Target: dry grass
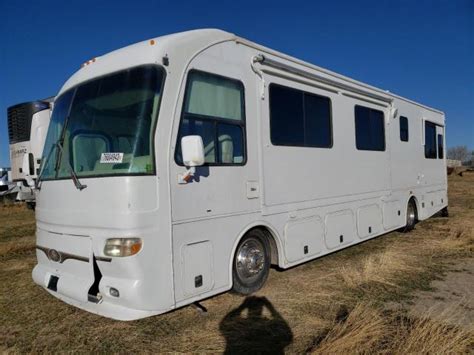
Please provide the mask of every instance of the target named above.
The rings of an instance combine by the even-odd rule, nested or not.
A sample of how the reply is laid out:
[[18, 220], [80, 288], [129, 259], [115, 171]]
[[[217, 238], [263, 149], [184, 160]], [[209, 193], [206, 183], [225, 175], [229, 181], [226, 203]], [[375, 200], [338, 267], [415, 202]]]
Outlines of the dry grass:
[[345, 265], [340, 268], [340, 275], [349, 288], [358, 287], [372, 283], [377, 283], [388, 286], [397, 287], [397, 283], [400, 273], [406, 273], [415, 274], [423, 269], [418, 264], [415, 255], [407, 254], [403, 248], [393, 245], [382, 251], [363, 257], [361, 261], [357, 263], [357, 267]]
[[444, 272], [461, 260], [474, 260], [474, 174], [465, 174], [462, 178], [456, 175], [449, 177], [450, 218], [434, 218], [421, 222], [414, 231], [406, 235], [395, 232], [283, 272], [272, 270], [266, 285], [257, 295], [266, 297], [247, 300], [239, 296], [226, 293], [201, 302], [210, 310], [205, 317], [189, 306], [164, 315], [131, 322], [118, 322], [87, 313], [62, 303], [32, 283], [31, 271], [35, 263], [33, 213], [20, 206], [0, 207], [0, 351], [23, 352], [63, 351], [164, 352], [204, 352], [241, 351], [278, 352], [283, 349], [289, 353], [445, 353], [466, 353], [474, 351], [472, 328], [460, 327], [449, 321], [448, 316], [453, 310], [448, 309], [442, 317], [426, 316], [418, 317], [408, 312], [411, 300], [418, 290], [430, 290], [432, 281], [443, 277]]
[[421, 318], [413, 319], [409, 318], [397, 323], [398, 327], [392, 331], [398, 335], [394, 340], [390, 350], [395, 353], [422, 354], [460, 354], [467, 353], [474, 348], [473, 327], [466, 329], [452, 325], [450, 319], [454, 314], [459, 316], [460, 309], [448, 309], [440, 316], [432, 316], [429, 314]]
[[372, 304], [360, 303], [348, 314], [346, 318], [334, 324], [327, 334], [318, 344], [314, 344], [309, 351], [315, 354], [372, 354], [376, 353], [393, 354], [459, 354], [468, 353], [474, 345], [473, 328], [467, 329], [451, 325], [450, 319], [454, 315], [459, 316], [460, 309], [448, 309], [440, 315], [434, 316], [429, 315], [419, 318], [411, 318], [397, 312], [382, 311]]
[[316, 354], [338, 353], [343, 354], [352, 353], [357, 354], [369, 352], [378, 348], [383, 338], [388, 334], [386, 321], [375, 308], [362, 303], [357, 305], [349, 314], [345, 315], [342, 319], [338, 318], [333, 326], [327, 333], [326, 337], [323, 338], [320, 344], [314, 344], [310, 350]]

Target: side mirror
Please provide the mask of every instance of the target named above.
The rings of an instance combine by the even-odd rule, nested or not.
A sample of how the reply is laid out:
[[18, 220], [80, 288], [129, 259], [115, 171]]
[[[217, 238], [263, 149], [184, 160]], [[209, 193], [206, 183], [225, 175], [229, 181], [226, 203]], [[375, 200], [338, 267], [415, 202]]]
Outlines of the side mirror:
[[30, 187], [34, 186], [34, 181], [32, 177], [30, 175], [30, 163], [29, 154], [24, 154], [23, 156], [22, 165], [22, 169], [25, 179], [27, 183]]
[[186, 167], [191, 167], [202, 166], [205, 162], [203, 141], [201, 136], [195, 135], [186, 136], [182, 137], [181, 142], [181, 148], [183, 163]]

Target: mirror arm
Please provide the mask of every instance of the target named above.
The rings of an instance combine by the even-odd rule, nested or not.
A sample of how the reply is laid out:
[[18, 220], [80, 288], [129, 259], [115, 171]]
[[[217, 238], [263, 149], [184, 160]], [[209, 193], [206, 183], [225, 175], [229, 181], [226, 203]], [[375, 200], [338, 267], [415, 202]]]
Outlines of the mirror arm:
[[30, 175], [30, 166], [29, 155], [25, 154], [23, 157], [22, 166], [22, 170], [24, 173], [24, 177], [27, 183], [30, 188], [34, 188], [35, 183], [33, 178]]
[[179, 174], [178, 177], [178, 183], [181, 184], [187, 184], [191, 179], [194, 175], [196, 171], [196, 168], [194, 167], [189, 167], [183, 174]]

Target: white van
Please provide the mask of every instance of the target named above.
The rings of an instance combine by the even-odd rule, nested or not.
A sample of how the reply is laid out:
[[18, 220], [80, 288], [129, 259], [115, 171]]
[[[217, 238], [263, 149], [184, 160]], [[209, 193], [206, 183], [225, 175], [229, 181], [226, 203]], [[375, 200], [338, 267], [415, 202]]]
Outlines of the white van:
[[416, 221], [428, 218], [448, 205], [443, 113], [360, 82], [304, 62], [222, 31], [209, 29], [186, 32], [155, 38], [91, 59], [65, 83], [56, 98], [45, 146], [37, 197], [37, 264], [32, 272], [34, 281], [62, 300], [83, 309], [114, 319], [131, 320], [165, 312], [231, 289], [244, 295], [254, 292], [263, 286], [272, 265], [285, 269], [397, 229], [412, 230]]

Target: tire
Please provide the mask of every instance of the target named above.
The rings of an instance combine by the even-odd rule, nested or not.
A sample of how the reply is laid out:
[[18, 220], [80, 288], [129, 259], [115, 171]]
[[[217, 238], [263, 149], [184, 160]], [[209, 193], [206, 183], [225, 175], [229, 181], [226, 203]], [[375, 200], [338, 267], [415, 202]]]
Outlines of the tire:
[[413, 199], [410, 199], [407, 206], [406, 220], [406, 224], [405, 227], [403, 227], [401, 231], [404, 233], [407, 233], [414, 229], [417, 219], [417, 210], [416, 205]]
[[241, 240], [236, 250], [233, 261], [233, 292], [243, 295], [249, 295], [261, 289], [268, 278], [271, 260], [270, 248], [266, 233], [260, 229], [255, 229], [248, 232]]
[[445, 218], [449, 217], [449, 214], [448, 207], [444, 207], [441, 211], [441, 217], [445, 217]]

